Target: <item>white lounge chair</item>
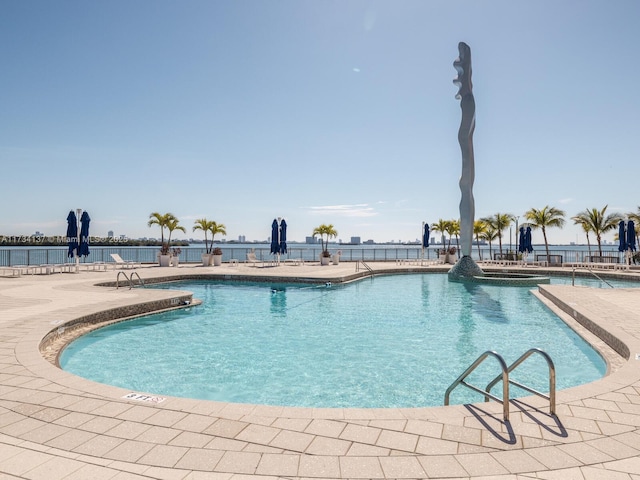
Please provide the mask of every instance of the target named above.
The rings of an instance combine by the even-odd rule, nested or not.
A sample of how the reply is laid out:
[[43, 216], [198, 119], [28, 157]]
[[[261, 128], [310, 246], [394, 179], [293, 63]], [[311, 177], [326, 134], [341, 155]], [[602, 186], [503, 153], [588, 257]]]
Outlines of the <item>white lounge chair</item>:
[[251, 252], [247, 253], [247, 263], [250, 263], [254, 265], [252, 266], [256, 266], [256, 263], [262, 263], [264, 266], [264, 261], [261, 260], [257, 258], [255, 252]]
[[91, 271], [107, 271], [108, 265], [107, 263], [103, 262], [86, 262], [84, 263], [79, 263], [78, 265], [80, 270]]
[[36, 266], [30, 265], [16, 265], [15, 268], [19, 269], [21, 275], [25, 274], [29, 274], [31, 275], [35, 274], [37, 269]]
[[135, 268], [136, 266], [140, 266], [140, 262], [130, 261], [126, 261], [121, 258], [119, 254], [115, 254], [114, 253], [110, 254], [111, 257], [115, 262], [115, 266], [122, 269], [123, 268]]
[[0, 267], [0, 276], [15, 277], [20, 277], [22, 272], [20, 268], [16, 267]]

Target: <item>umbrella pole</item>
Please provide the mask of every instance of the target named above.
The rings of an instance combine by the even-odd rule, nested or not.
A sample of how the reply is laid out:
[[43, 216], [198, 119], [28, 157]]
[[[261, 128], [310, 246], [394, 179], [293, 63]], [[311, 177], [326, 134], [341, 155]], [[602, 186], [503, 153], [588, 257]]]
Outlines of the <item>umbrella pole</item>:
[[630, 269], [631, 257], [631, 250], [629, 249], [625, 251], [625, 258], [626, 270], [628, 270]]
[[82, 209], [79, 208], [76, 210], [77, 214], [76, 220], [78, 229], [78, 243], [74, 253], [76, 262], [76, 273], [79, 272], [79, 248], [81, 237], [81, 232], [79, 222], [80, 224], [80, 217], [82, 213]]

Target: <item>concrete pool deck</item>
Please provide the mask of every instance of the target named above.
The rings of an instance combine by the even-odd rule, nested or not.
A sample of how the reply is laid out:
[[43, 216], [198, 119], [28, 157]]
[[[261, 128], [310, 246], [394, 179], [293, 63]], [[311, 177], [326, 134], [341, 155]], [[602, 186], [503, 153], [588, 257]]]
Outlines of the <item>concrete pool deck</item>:
[[[178, 294], [167, 290], [117, 288], [95, 284], [116, 281], [117, 270], [0, 278], [0, 479], [144, 479], [351, 478], [550, 479], [555, 480], [640, 479], [640, 289], [597, 289], [556, 285], [542, 285], [542, 298], [568, 322], [582, 321], [619, 351], [628, 352], [628, 358], [616, 357], [602, 340], [585, 333], [590, 342], [602, 349], [614, 372], [599, 381], [557, 392], [557, 416], [550, 416], [546, 401], [532, 397], [511, 402], [509, 423], [502, 420], [502, 405], [495, 402], [443, 407], [396, 409], [317, 409], [235, 404], [168, 397], [158, 404], [149, 397], [128, 395], [132, 391], [98, 384], [61, 371], [44, 358], [39, 347], [47, 334], [80, 317], [89, 317], [105, 310], [128, 309], [141, 303], [169, 301]], [[241, 276], [314, 279], [318, 281], [344, 281], [355, 274], [355, 263], [325, 266], [310, 264], [261, 268], [244, 264], [213, 267], [182, 265], [178, 268], [146, 267], [135, 269], [143, 279], [219, 274], [226, 278]], [[423, 267], [370, 262], [369, 267], [379, 272], [448, 271], [444, 266]], [[615, 275], [622, 278], [639, 274], [617, 271]], [[568, 271], [536, 268], [535, 273]]]

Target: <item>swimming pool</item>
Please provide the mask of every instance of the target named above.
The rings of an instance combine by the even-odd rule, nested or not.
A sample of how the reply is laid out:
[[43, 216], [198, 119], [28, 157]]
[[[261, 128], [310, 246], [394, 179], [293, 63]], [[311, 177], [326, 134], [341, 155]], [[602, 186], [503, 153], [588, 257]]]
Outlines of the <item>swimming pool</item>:
[[[506, 287], [449, 282], [446, 274], [417, 274], [377, 277], [339, 286], [318, 285], [189, 281], [162, 287], [192, 291], [203, 305], [149, 316], [101, 328], [71, 343], [59, 356], [62, 369], [95, 381], [154, 394], [234, 402], [312, 407], [415, 407], [442, 405], [445, 389], [485, 350], [496, 350], [509, 364], [531, 347], [538, 347], [550, 354], [556, 365], [558, 390], [602, 378], [607, 368], [602, 358], [529, 292], [530, 287]], [[548, 372], [545, 360], [532, 357], [519, 368], [514, 378], [542, 391], [548, 390]], [[484, 385], [500, 372], [497, 364], [487, 361], [469, 378], [472, 384]], [[481, 402], [481, 396], [462, 388], [454, 390], [450, 403]], [[553, 279], [553, 283], [570, 282], [570, 279]]]

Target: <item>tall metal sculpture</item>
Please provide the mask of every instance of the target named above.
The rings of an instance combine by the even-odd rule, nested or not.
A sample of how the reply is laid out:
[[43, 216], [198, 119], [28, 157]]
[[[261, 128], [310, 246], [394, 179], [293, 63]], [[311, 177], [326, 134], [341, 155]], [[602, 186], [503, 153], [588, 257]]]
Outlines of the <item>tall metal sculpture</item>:
[[452, 63], [458, 74], [453, 83], [459, 87], [456, 99], [460, 100], [462, 116], [458, 137], [462, 155], [462, 172], [459, 184], [461, 192], [460, 211], [460, 242], [462, 257], [450, 271], [448, 276], [456, 278], [483, 275], [482, 271], [471, 258], [475, 209], [473, 193], [473, 185], [475, 177], [473, 142], [473, 134], [475, 127], [475, 101], [472, 90], [471, 71], [471, 54], [469, 46], [461, 41], [458, 45], [459, 57]]

